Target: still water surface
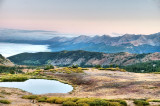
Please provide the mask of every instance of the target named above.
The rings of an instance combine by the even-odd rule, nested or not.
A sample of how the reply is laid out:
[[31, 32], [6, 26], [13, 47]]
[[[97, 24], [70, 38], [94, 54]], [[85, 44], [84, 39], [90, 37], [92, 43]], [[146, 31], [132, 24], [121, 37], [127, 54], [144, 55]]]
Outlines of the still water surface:
[[62, 83], [58, 81], [53, 80], [37, 79], [30, 79], [24, 82], [0, 82], [0, 87], [7, 87], [14, 88], [18, 88], [31, 93], [35, 94], [39, 94], [54, 93], [67, 93], [73, 90], [73, 87], [70, 85]]

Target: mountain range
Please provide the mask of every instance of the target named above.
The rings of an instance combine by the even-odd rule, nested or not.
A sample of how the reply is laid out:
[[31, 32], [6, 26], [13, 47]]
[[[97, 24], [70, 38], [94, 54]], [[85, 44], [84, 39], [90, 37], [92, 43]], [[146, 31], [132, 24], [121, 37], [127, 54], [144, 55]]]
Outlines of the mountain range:
[[76, 37], [72, 38], [60, 37], [55, 37], [49, 40], [48, 41], [49, 44], [52, 51], [72, 50], [82, 50], [98, 52], [113, 53], [123, 52], [136, 53], [149, 53], [160, 52], [160, 33], [155, 33], [157, 34], [147, 35], [134, 35], [126, 34], [122, 36], [117, 37], [113, 37], [106, 35], [100, 36], [96, 36], [92, 37], [83, 35]]
[[112, 37], [108, 35], [98, 36], [99, 35], [91, 37], [89, 36], [83, 35], [76, 37], [53, 37], [52, 39], [44, 40], [16, 40], [10, 39], [4, 40], [6, 39], [0, 40], [1, 42], [5, 42], [18, 43], [24, 43], [38, 45], [36, 44], [45, 45], [49, 45], [49, 50], [50, 48], [52, 52], [57, 52], [65, 50], [70, 50], [68, 51], [75, 50], [82, 50], [95, 52], [114, 53], [122, 52], [137, 53], [141, 54], [142, 53], [149, 53], [160, 52], [160, 33], [156, 33], [154, 34], [146, 35], [142, 35], [126, 34], [122, 36], [116, 37]]
[[14, 63], [20, 65], [43, 65], [50, 64], [58, 66], [70, 66], [74, 64], [76, 64], [83, 67], [84, 66], [88, 66], [103, 65], [103, 66], [112, 64], [114, 65], [125, 66], [134, 64], [139, 63], [147, 62], [156, 61], [160, 60], [160, 53], [139, 54], [133, 54], [125, 52], [117, 53], [107, 53], [95, 52], [91, 52], [79, 50], [77, 51], [70, 51], [52, 52], [48, 52], [30, 53], [23, 53], [9, 57], [8, 59], [12, 61]]

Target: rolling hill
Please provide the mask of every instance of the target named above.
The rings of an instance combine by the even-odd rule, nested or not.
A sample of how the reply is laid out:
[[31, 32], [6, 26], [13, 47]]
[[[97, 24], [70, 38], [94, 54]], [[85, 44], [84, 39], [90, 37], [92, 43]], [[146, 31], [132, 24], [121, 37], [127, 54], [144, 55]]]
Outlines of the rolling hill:
[[9, 57], [8, 59], [9, 59], [14, 63], [20, 65], [41, 65], [50, 64], [58, 66], [69, 66], [74, 64], [78, 64], [80, 66], [89, 66], [100, 65], [104, 65], [102, 66], [113, 64], [123, 66], [130, 65], [138, 63], [160, 60], [160, 53], [156, 52], [158, 53], [140, 54], [133, 54], [125, 52], [117, 53], [109, 53], [95, 52], [91, 52], [79, 50], [77, 51], [70, 51], [52, 52], [48, 52], [30, 53], [23, 53]]

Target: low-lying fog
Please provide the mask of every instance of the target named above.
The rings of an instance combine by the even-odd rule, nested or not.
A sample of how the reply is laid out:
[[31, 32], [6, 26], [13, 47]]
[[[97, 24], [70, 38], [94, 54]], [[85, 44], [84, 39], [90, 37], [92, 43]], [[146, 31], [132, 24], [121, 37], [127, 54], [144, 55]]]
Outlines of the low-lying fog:
[[24, 44], [9, 43], [0, 43], [0, 54], [1, 54], [6, 57], [7, 57], [17, 54], [25, 52], [33, 53], [36, 52], [47, 52], [51, 51], [48, 49], [48, 45], [38, 45]]

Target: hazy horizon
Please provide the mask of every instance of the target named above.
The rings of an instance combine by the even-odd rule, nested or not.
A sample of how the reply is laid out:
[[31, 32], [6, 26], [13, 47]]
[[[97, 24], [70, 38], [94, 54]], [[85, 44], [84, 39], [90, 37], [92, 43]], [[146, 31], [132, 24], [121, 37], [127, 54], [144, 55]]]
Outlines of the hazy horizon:
[[0, 0], [0, 28], [16, 29], [33, 30], [42, 30], [55, 31], [66, 35], [64, 36], [69, 36], [71, 33], [73, 36], [82, 35], [105, 35], [103, 34], [114, 36], [120, 35], [128, 33], [129, 34], [150, 34], [159, 32], [160, 24], [160, 4], [159, 0], [120, 0], [67, 0], [69, 1], [63, 0], [6, 0]]

